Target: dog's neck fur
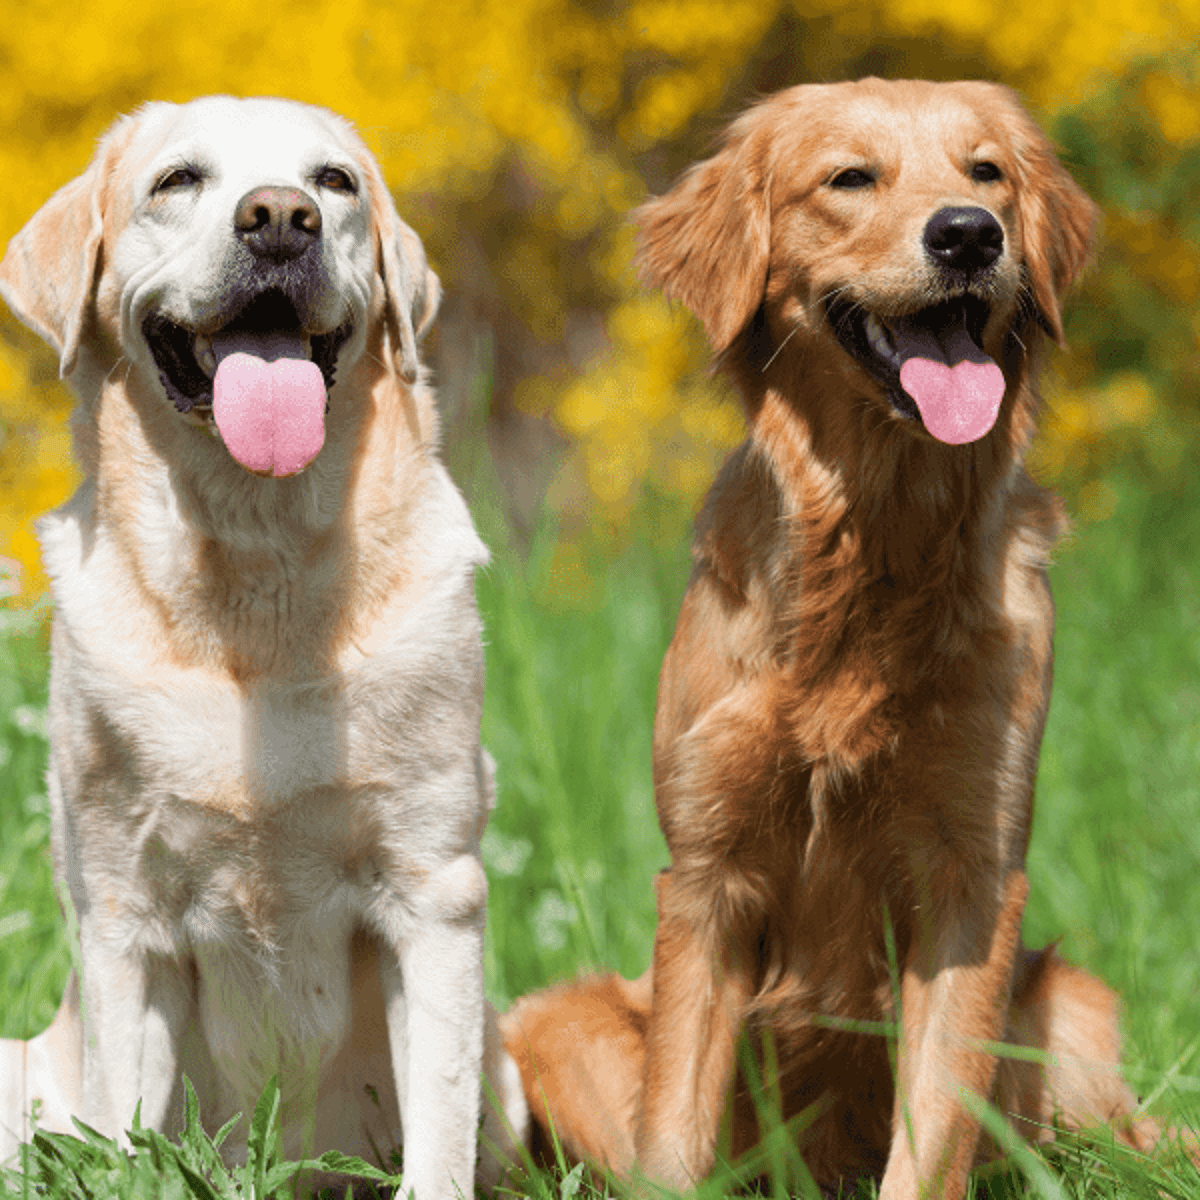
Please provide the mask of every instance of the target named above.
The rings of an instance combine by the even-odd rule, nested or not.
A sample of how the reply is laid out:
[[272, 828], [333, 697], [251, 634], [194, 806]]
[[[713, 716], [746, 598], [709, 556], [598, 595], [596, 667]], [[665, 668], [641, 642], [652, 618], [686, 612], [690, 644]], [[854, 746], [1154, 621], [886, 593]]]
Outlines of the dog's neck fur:
[[[84, 401], [76, 416], [76, 446], [87, 475], [105, 482], [94, 495], [91, 535], [108, 538], [157, 606], [154, 614], [182, 660], [222, 664], [239, 680], [275, 673], [288, 661], [307, 674], [331, 666], [315, 657], [317, 646], [326, 657], [369, 623], [372, 605], [394, 593], [402, 567], [398, 551], [426, 485], [438, 434], [433, 394], [422, 379], [409, 387], [390, 366], [394, 358], [381, 333], [350, 368], [331, 394], [325, 448], [306, 472], [292, 479], [259, 478], [241, 468], [210, 433], [190, 425], [169, 409], [156, 384], [124, 360], [107, 373], [98, 394]], [[344, 604], [349, 594], [366, 599], [352, 612]]]
[[[1036, 335], [1032, 332], [1004, 363], [1010, 391], [993, 431], [970, 446], [947, 446], [919, 436], [890, 417], [852, 372], [819, 372], [802, 348], [783, 352], [766, 373], [735, 348], [723, 362], [742, 395], [751, 428], [745, 453], [763, 459], [778, 514], [762, 536], [787, 538], [786, 568], [797, 585], [775, 589], [790, 599], [789, 611], [777, 613], [784, 652], [803, 688], [817, 692], [846, 670], [880, 679], [880, 695], [916, 685], [1003, 624], [1005, 600], [992, 581], [1005, 579], [1008, 560], [1043, 565], [1066, 522], [1057, 499], [1030, 480], [1022, 465], [1038, 405], [1030, 349]], [[745, 579], [751, 553], [736, 547], [742, 536], [707, 529], [701, 516], [697, 556], [725, 580]], [[1038, 532], [1033, 539], [1019, 532], [1030, 525]], [[860, 396], [847, 400], [848, 385]]]

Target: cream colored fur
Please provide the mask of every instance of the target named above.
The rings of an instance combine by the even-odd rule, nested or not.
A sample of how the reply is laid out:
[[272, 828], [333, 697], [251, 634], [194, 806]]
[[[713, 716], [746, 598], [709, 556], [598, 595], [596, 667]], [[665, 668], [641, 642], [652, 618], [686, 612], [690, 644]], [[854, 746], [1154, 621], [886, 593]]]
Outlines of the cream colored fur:
[[[79, 919], [81, 988], [73, 978], [54, 1025], [30, 1042], [0, 1042], [0, 1162], [29, 1134], [29, 1108], [40, 1101], [40, 1127], [73, 1132], [71, 1113], [111, 1136], [128, 1129], [139, 1099], [143, 1125], [172, 1132], [181, 1124], [184, 1073], [193, 1081], [210, 1132], [240, 1110], [248, 1117], [227, 1144], [236, 1159], [256, 1097], [272, 1073], [280, 1076], [285, 1147], [291, 1156], [335, 1149], [373, 1160], [404, 1140], [404, 1189], [425, 1200], [472, 1194], [484, 1068], [505, 1113], [484, 1106], [479, 1183], [495, 1185], [511, 1136], [524, 1137], [525, 1104], [482, 990], [486, 881], [478, 848], [494, 799], [493, 764], [479, 743], [484, 663], [472, 576], [487, 557], [461, 498], [438, 459], [435, 401], [417, 359], [417, 340], [435, 312], [439, 287], [416, 235], [399, 220], [376, 163], [347, 123], [322, 110], [276, 100], [213, 97], [182, 106], [151, 104], [109, 130], [86, 174], [58, 192], [14, 239], [0, 268], [0, 290], [15, 313], [53, 344], [79, 400], [73, 427], [85, 480], [75, 496], [38, 525], [56, 606], [50, 708], [53, 846], [60, 897]], [[234, 206], [249, 189], [267, 185], [300, 189], [317, 200], [323, 222], [309, 333], [353, 322], [329, 396], [325, 446], [307, 471], [290, 479], [259, 478], [240, 467], [203, 415], [178, 413], [166, 395], [141, 325], [155, 311], [195, 331], [215, 327], [231, 276]], [[182, 164], [204, 177], [197, 187], [155, 187]], [[347, 173], [357, 190], [319, 186], [318, 173], [330, 164]]]

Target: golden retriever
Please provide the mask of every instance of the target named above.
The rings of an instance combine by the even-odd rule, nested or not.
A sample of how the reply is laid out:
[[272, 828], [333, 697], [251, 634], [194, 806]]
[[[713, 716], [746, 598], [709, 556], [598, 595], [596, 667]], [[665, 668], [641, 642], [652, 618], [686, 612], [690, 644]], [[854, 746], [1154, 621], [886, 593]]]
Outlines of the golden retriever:
[[[1065, 522], [1058, 500], [1032, 482], [1021, 465], [1037, 415], [1036, 360], [1042, 333], [1062, 341], [1060, 301], [1088, 255], [1096, 212], [1009, 90], [993, 84], [867, 80], [781, 91], [733, 123], [719, 152], [639, 210], [641, 272], [697, 314], [744, 403], [750, 435], [721, 470], [698, 519], [694, 570], [661, 677], [654, 744], [656, 803], [672, 864], [657, 880], [658, 923], [652, 966], [637, 984], [610, 975], [525, 997], [503, 1023], [545, 1145], [551, 1124], [568, 1153], [681, 1190], [713, 1168], [724, 1113], [734, 1156], [757, 1141], [755, 1104], [736, 1063], [741, 1030], [759, 1047], [770, 1033], [784, 1119], [797, 1117], [801, 1155], [818, 1183], [881, 1175], [881, 1197], [961, 1196], [982, 1144], [974, 1097], [991, 1099], [1028, 1138], [1048, 1137], [1050, 1123], [1112, 1122], [1122, 1139], [1142, 1147], [1156, 1136], [1120, 1077], [1116, 998], [1096, 979], [1020, 942], [1034, 778], [1051, 685], [1053, 610], [1045, 566]], [[1043, 1062], [996, 1054], [1002, 1039], [1050, 1052]]]
[[[41, 1101], [40, 1126], [72, 1132], [72, 1113], [110, 1136], [128, 1128], [139, 1100], [143, 1125], [169, 1131], [181, 1123], [185, 1072], [197, 1089], [203, 1123], [211, 1132], [240, 1110], [248, 1116], [226, 1148], [243, 1157], [249, 1112], [268, 1077], [279, 1074], [285, 1150], [292, 1155], [337, 1150], [375, 1160], [404, 1140], [403, 1191], [430, 1200], [473, 1190], [484, 1068], [519, 1139], [525, 1112], [515, 1068], [504, 1057], [482, 987], [486, 881], [479, 842], [494, 801], [493, 766], [479, 743], [484, 664], [472, 576], [488, 556], [437, 454], [437, 410], [416, 351], [440, 293], [417, 236], [398, 218], [377, 164], [347, 122], [323, 110], [278, 100], [211, 97], [184, 105], [150, 104], [108, 131], [86, 173], [53, 196], [12, 241], [0, 269], [0, 289], [13, 311], [52, 344], [79, 399], [73, 430], [85, 480], [75, 496], [38, 526], [55, 602], [50, 710], [53, 847], [60, 895], [78, 921], [82, 965], [51, 1028], [33, 1041], [0, 1043], [0, 1161], [29, 1135], [29, 1107]], [[510, 1146], [501, 1114], [487, 1110], [480, 1143]], [[494, 1185], [501, 1162], [487, 1155], [477, 1178]]]

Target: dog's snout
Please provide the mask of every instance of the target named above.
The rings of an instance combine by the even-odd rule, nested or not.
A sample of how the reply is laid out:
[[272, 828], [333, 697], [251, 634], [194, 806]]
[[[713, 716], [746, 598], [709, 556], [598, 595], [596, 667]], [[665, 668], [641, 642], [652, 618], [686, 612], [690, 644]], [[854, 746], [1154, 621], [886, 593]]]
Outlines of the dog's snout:
[[990, 266], [1004, 250], [1004, 231], [998, 220], [986, 209], [974, 206], [943, 207], [929, 220], [925, 228], [923, 241], [927, 252], [939, 265], [970, 272]]
[[321, 214], [315, 200], [302, 190], [288, 187], [268, 186], [254, 189], [243, 196], [238, 203], [234, 215], [235, 232], [255, 256], [280, 262], [295, 259], [304, 253], [318, 238], [321, 232]]

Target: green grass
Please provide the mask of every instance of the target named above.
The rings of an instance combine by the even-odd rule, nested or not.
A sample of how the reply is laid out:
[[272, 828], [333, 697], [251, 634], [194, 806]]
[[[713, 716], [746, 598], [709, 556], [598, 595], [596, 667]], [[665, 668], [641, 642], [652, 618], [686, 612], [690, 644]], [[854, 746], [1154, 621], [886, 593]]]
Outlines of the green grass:
[[[1124, 996], [1130, 1079], [1158, 1112], [1195, 1123], [1200, 1104], [1200, 829], [1196, 803], [1200, 764], [1200, 488], [1185, 495], [1153, 495], [1129, 481], [1117, 481], [1120, 504], [1109, 521], [1080, 530], [1060, 551], [1053, 572], [1058, 618], [1055, 692], [1042, 757], [1029, 870], [1032, 886], [1025, 927], [1030, 945], [1061, 937], [1064, 956], [1099, 973]], [[581, 589], [548, 548], [536, 547], [522, 559], [504, 545], [503, 527], [484, 509], [479, 521], [497, 556], [477, 585], [489, 643], [484, 739], [499, 763], [499, 805], [484, 846], [491, 884], [487, 968], [489, 992], [501, 1009], [530, 989], [594, 965], [637, 975], [648, 962], [655, 922], [652, 877], [668, 860], [655, 818], [650, 775], [652, 722], [658, 671], [678, 610], [690, 561], [683, 541], [664, 550], [639, 542], [616, 561], [593, 561], [591, 589]], [[46, 650], [35, 623], [4, 614], [0, 647], [0, 1036], [27, 1037], [50, 1021], [70, 959], [52, 891], [43, 783]], [[1200, 1181], [1192, 1168], [1157, 1174], [1101, 1139], [1066, 1139], [1047, 1158], [988, 1169], [975, 1183], [982, 1194], [1089, 1197], [1160, 1195], [1200, 1198]], [[529, 1180], [531, 1193], [563, 1200], [592, 1186], [572, 1173], [565, 1178]], [[729, 1176], [704, 1191], [717, 1195], [734, 1181]], [[802, 1172], [791, 1170], [792, 1187], [802, 1189]]]
[[1130, 1079], [1145, 1095], [1170, 1068], [1181, 1072], [1171, 1095], [1200, 1110], [1200, 951], [1195, 914], [1200, 913], [1200, 597], [1200, 491], [1147, 495], [1124, 480], [1117, 512], [1108, 522], [1082, 530], [1060, 552], [1052, 575], [1058, 611], [1055, 684], [1041, 762], [1029, 868], [1032, 889], [1024, 928], [1030, 945], [1061, 937], [1065, 956], [1096, 971], [1125, 997]]
[[652, 879], [670, 861], [655, 816], [650, 766], [653, 718], [659, 666], [673, 629], [689, 561], [685, 552], [661, 558], [639, 545], [614, 564], [598, 566], [593, 593], [569, 609], [557, 602], [552, 558], [536, 553], [525, 571], [503, 561], [480, 578], [478, 592], [488, 638], [487, 698], [483, 726], [484, 739], [499, 764], [498, 807], [483, 847], [491, 884], [488, 977], [491, 993], [503, 1008], [519, 994], [588, 966], [606, 965], [635, 976], [647, 964], [656, 921]]
[[45, 718], [47, 663], [43, 607], [27, 612], [0, 609], [0, 1037], [26, 1037], [47, 1025], [54, 1014], [69, 970], [70, 956], [59, 908], [53, 891], [49, 845], [49, 817], [44, 778], [46, 757]]

